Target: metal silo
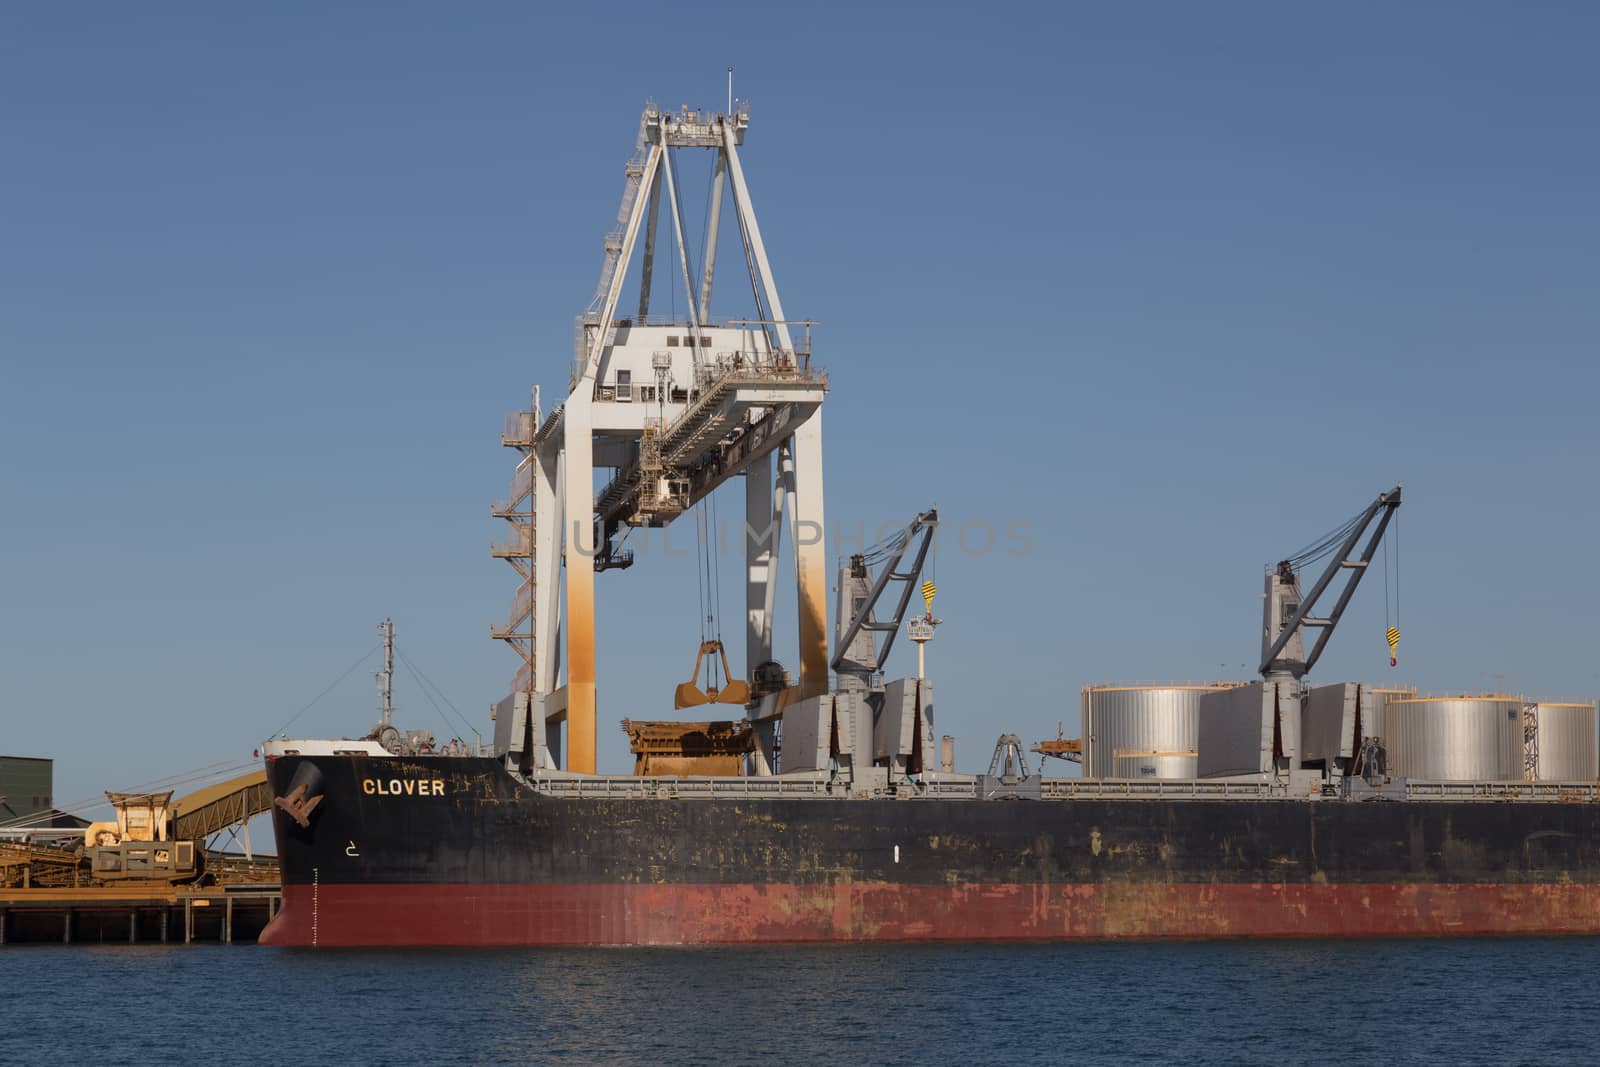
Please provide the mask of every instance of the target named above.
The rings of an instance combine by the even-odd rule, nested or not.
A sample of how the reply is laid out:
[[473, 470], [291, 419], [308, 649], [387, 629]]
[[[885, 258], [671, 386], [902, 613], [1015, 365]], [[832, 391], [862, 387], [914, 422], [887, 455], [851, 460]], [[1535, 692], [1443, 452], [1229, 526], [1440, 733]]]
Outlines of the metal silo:
[[1202, 695], [1234, 687], [1235, 683], [1210, 684], [1134, 685], [1085, 686], [1082, 692], [1082, 730], [1085, 776], [1103, 778], [1197, 778], [1198, 710]]
[[1600, 766], [1597, 762], [1596, 707], [1594, 703], [1540, 702], [1536, 706], [1538, 761], [1538, 777], [1540, 781], [1594, 782]]
[[1384, 712], [1384, 742], [1387, 752], [1387, 769], [1390, 776], [1453, 781], [1522, 781], [1523, 773], [1522, 698], [1502, 695], [1402, 698], [1388, 700]]

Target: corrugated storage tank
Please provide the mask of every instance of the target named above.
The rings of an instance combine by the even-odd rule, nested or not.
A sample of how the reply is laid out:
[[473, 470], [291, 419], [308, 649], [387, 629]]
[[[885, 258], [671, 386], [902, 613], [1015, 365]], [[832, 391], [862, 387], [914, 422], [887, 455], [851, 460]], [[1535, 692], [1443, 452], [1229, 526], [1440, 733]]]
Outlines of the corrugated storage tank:
[[1543, 781], [1594, 782], [1600, 772], [1600, 760], [1597, 756], [1597, 713], [1595, 703], [1557, 702], [1540, 701], [1536, 706], [1536, 717], [1538, 724], [1538, 779]]
[[1389, 776], [1446, 781], [1522, 781], [1523, 773], [1522, 698], [1493, 694], [1476, 696], [1389, 699], [1384, 712], [1384, 742], [1387, 753], [1387, 769]]
[[1198, 776], [1198, 707], [1203, 695], [1226, 690], [1242, 683], [1212, 683], [1208, 684], [1170, 684], [1084, 686], [1082, 693], [1082, 730], [1085, 776], [1103, 778], [1193, 778]]

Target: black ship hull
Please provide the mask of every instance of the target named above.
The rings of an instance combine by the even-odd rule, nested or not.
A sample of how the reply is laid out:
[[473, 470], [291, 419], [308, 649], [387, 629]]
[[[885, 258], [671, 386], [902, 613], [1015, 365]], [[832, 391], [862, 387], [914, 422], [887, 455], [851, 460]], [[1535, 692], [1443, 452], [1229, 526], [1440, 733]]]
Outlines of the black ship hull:
[[288, 809], [274, 811], [285, 906], [262, 936], [263, 943], [291, 945], [674, 944], [801, 941], [1600, 933], [1600, 804], [1469, 800], [1112, 799], [1016, 800], [730, 796], [726, 798], [552, 796], [529, 787], [487, 758], [285, 757], [272, 761], [269, 774], [278, 797], [318, 800], [301, 826]]

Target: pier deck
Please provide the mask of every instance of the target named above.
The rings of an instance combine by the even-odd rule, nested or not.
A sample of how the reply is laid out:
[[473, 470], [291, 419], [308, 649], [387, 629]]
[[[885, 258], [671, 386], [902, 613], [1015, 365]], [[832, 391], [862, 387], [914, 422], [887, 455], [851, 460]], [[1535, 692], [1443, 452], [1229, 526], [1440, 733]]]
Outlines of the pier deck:
[[253, 942], [281, 906], [281, 891], [276, 884], [255, 883], [201, 888], [155, 884], [116, 886], [0, 889], [0, 945], [49, 942], [86, 943]]

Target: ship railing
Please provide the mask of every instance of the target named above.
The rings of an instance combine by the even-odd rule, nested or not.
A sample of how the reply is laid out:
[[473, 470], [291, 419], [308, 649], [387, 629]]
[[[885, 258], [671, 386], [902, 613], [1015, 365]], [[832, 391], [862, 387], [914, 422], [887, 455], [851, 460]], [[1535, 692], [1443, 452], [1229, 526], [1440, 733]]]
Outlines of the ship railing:
[[[724, 777], [547, 776], [526, 779], [528, 785], [541, 792], [561, 797], [691, 799], [696, 798], [837, 797], [849, 794], [845, 783], [822, 776]], [[1285, 784], [1266, 781], [1234, 781], [1203, 779], [1106, 779], [1046, 778], [1040, 781], [1040, 798], [1046, 800], [1103, 799], [1308, 799], [1290, 792]], [[1477, 782], [1413, 780], [1403, 781], [1404, 797], [1409, 800], [1537, 801], [1557, 803], [1600, 803], [1600, 784], [1593, 782]], [[977, 794], [973, 781], [930, 781], [896, 792], [903, 798], [972, 798]]]
[[1404, 781], [1406, 799], [1473, 800], [1503, 801], [1508, 800], [1579, 803], [1600, 801], [1600, 785], [1594, 782], [1559, 782], [1491, 781], [1481, 782], [1441, 781], [1409, 779]]
[[937, 798], [973, 799], [977, 796], [976, 781], [969, 775], [964, 781], [960, 780], [941, 781], [937, 780], [923, 780], [913, 795]]
[[824, 797], [832, 795], [832, 788], [827, 778], [746, 777], [688, 777], [658, 778], [627, 776], [530, 777], [526, 782], [537, 791], [562, 797], [691, 799], [698, 798], [779, 796], [784, 797]]
[[[1304, 793], [1292, 794], [1286, 785], [1265, 781], [1224, 781], [1204, 779], [1111, 779], [1045, 778], [1041, 783], [1042, 799], [1144, 798], [1307, 799]], [[1396, 783], [1407, 800], [1541, 801], [1573, 803], [1600, 802], [1600, 785], [1594, 782], [1448, 781], [1410, 779]]]
[[[560, 776], [527, 778], [527, 784], [538, 791], [562, 797], [662, 798], [807, 797], [825, 798], [848, 795], [844, 783], [821, 777], [704, 777]], [[1264, 799], [1288, 797], [1287, 787], [1270, 782], [1160, 779], [1043, 779], [1040, 798], [1061, 800], [1107, 798], [1154, 799], [1189, 798]], [[895, 794], [906, 799], [974, 799], [977, 794], [974, 780], [932, 781], [900, 790]]]
[[1276, 783], [1261, 781], [1226, 781], [1199, 779], [1113, 779], [1047, 778], [1041, 781], [1041, 796], [1045, 799], [1093, 799], [1114, 797], [1155, 799], [1204, 797], [1235, 799], [1287, 797], [1287, 788]]
[[[651, 314], [642, 318], [636, 315], [616, 315], [612, 321], [613, 328], [650, 327], [669, 327], [689, 331], [696, 325], [685, 315], [665, 315]], [[779, 325], [779, 320], [756, 320], [741, 318], [713, 316], [697, 324], [702, 331], [713, 330], [740, 329], [752, 334], [762, 325]], [[794, 327], [807, 327], [817, 325], [819, 320], [781, 320], [782, 325]], [[597, 327], [599, 319], [597, 314], [580, 317], [580, 325]]]

